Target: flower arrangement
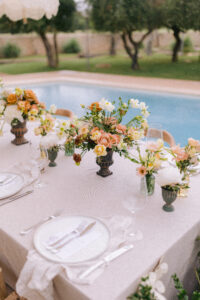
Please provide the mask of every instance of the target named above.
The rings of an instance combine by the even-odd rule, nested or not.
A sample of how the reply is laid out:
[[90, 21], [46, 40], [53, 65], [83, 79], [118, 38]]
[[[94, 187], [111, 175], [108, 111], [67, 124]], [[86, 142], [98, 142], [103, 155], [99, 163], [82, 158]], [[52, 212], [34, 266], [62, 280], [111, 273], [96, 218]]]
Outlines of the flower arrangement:
[[41, 116], [40, 119], [40, 124], [38, 128], [37, 126], [34, 130], [35, 135], [37, 136], [42, 135], [40, 136], [45, 136], [49, 133], [53, 131], [55, 126], [55, 120], [52, 116], [52, 115], [48, 113], [46, 114]]
[[4, 117], [5, 121], [6, 122], [12, 125], [10, 126], [15, 126], [19, 124], [19, 122], [23, 123], [25, 120], [34, 121], [39, 118], [43, 113], [45, 108], [45, 104], [39, 101], [35, 93], [31, 90], [16, 88], [14, 92], [10, 89], [4, 89], [1, 94], [0, 107], [0, 114], [5, 116]]
[[[86, 111], [85, 115], [79, 119], [75, 118], [67, 128], [61, 128], [61, 131], [66, 133], [66, 145], [70, 144], [74, 144], [74, 148], [82, 150], [80, 154], [75, 153], [73, 157], [78, 166], [84, 154], [88, 151], [93, 150], [97, 158], [106, 156], [111, 151], [119, 153], [119, 155], [124, 155], [125, 157], [129, 157], [128, 149], [138, 142], [137, 141], [143, 137], [144, 131], [147, 126], [146, 118], [149, 114], [146, 104], [137, 100], [131, 99], [126, 103], [123, 102], [121, 98], [119, 98], [119, 102], [117, 108], [115, 105], [115, 101], [111, 102], [103, 99], [99, 102], [94, 102], [88, 107], [82, 106]], [[125, 126], [122, 122], [124, 117], [132, 106], [133, 109], [141, 109], [141, 115], [134, 116]]]
[[157, 141], [152, 143], [148, 143], [146, 148], [145, 150], [145, 154], [143, 155], [141, 154], [141, 150], [139, 146], [137, 146], [138, 158], [137, 163], [141, 165], [141, 166], [136, 169], [137, 171], [137, 175], [141, 176], [150, 175], [157, 172], [157, 171], [161, 166], [162, 161], [166, 160], [162, 151], [164, 150], [164, 143], [162, 139], [158, 139]]
[[159, 263], [157, 267], [145, 277], [141, 278], [141, 281], [136, 292], [127, 298], [130, 300], [146, 300], [144, 299], [153, 300], [166, 300], [166, 299], [163, 294], [165, 293], [165, 287], [163, 283], [160, 279], [162, 278], [162, 276], [168, 272], [168, 267], [167, 263]]
[[189, 174], [194, 171], [192, 171], [191, 166], [195, 165], [198, 161], [197, 154], [200, 153], [200, 141], [191, 138], [188, 139], [188, 144], [184, 147], [182, 148], [178, 145], [175, 146], [168, 150], [174, 158], [176, 165], [179, 169], [180, 171], [183, 175], [183, 181], [186, 177], [188, 173]]

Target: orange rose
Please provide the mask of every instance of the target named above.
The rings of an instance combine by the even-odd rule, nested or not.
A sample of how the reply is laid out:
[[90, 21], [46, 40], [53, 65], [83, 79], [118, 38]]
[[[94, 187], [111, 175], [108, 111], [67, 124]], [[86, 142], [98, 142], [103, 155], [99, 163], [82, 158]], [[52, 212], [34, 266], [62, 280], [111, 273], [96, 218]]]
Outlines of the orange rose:
[[25, 112], [27, 112], [31, 109], [31, 105], [29, 101], [25, 101], [25, 108], [24, 106]]
[[98, 102], [93, 102], [89, 107], [90, 110], [93, 111], [101, 111], [102, 109], [101, 110], [100, 106]]
[[8, 105], [9, 104], [15, 104], [17, 101], [17, 96], [14, 94], [10, 94], [7, 98]]
[[31, 102], [34, 101], [37, 105], [39, 103], [38, 99], [35, 93], [31, 90], [25, 90], [24, 93], [24, 95], [26, 99], [27, 100]]
[[44, 109], [46, 108], [46, 104], [42, 102], [40, 102], [40, 106], [43, 110]]
[[17, 105], [18, 103], [18, 109], [20, 109], [24, 110], [25, 108], [25, 101], [18, 101]]
[[116, 131], [119, 133], [125, 134], [127, 129], [127, 127], [125, 125], [119, 124], [116, 126]]

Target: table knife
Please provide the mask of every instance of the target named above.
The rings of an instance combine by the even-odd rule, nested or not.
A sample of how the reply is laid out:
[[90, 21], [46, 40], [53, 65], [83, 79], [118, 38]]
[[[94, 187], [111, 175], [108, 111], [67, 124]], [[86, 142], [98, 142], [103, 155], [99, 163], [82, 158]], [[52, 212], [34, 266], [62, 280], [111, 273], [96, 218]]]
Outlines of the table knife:
[[120, 248], [112, 252], [107, 255], [101, 260], [87, 269], [86, 271], [82, 272], [79, 276], [80, 279], [82, 279], [86, 277], [101, 266], [107, 263], [112, 261], [123, 254], [130, 250], [134, 248], [133, 244], [131, 244]]

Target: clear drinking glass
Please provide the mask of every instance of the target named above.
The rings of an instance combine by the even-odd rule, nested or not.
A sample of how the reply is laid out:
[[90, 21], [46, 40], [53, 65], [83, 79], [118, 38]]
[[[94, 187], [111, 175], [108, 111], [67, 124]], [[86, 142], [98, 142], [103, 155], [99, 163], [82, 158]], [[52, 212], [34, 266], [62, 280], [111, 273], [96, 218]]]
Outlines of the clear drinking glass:
[[148, 195], [147, 190], [146, 177], [144, 177], [143, 187], [144, 189], [142, 194], [140, 191], [140, 179], [138, 176], [137, 183], [137, 189], [133, 189], [131, 193], [130, 190], [128, 194], [123, 201], [123, 206], [131, 213], [132, 219], [132, 223], [131, 228], [129, 228], [128, 236], [131, 237], [136, 238], [134, 239], [139, 240], [143, 238], [143, 233], [137, 227], [136, 220], [136, 216], [137, 212], [145, 208], [146, 205], [148, 201]]
[[149, 143], [157, 141], [157, 139], [163, 139], [163, 132], [162, 125], [159, 123], [153, 122], [155, 123], [148, 123], [149, 127], [147, 131], [146, 138], [146, 142]]

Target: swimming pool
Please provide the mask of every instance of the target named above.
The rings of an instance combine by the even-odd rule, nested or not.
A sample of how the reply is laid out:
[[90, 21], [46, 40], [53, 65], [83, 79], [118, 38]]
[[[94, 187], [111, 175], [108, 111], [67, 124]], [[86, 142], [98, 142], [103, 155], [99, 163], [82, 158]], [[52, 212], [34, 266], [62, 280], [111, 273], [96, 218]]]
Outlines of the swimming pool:
[[[187, 138], [192, 137], [199, 140], [200, 136], [200, 97], [186, 96], [177, 94], [155, 93], [135, 90], [101, 86], [70, 83], [53, 83], [49, 84], [41, 84], [26, 86], [26, 88], [32, 88], [37, 94], [40, 101], [44, 101], [48, 106], [55, 104], [60, 108], [67, 108], [73, 111], [76, 115], [80, 116], [83, 112], [83, 109], [79, 106], [81, 104], [89, 105], [92, 101], [98, 101], [103, 97], [109, 100], [117, 100], [119, 96], [125, 101], [131, 98], [135, 98], [145, 102], [149, 107], [151, 114], [148, 120], [149, 122], [162, 124], [162, 128], [168, 130], [174, 137], [177, 143], [184, 145], [187, 143]], [[131, 118], [130, 114], [127, 114], [125, 122]], [[133, 109], [129, 112], [132, 113]]]

